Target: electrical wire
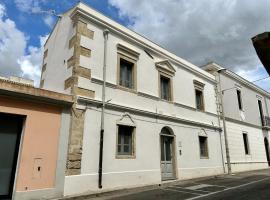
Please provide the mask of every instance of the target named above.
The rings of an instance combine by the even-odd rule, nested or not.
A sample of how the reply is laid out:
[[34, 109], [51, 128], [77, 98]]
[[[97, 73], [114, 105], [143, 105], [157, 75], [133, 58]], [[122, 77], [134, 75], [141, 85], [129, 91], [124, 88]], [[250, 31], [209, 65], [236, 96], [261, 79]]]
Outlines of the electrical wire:
[[269, 74], [267, 77], [261, 78], [257, 80], [253, 81], [251, 81], [252, 83], [260, 81], [265, 79], [270, 78]]

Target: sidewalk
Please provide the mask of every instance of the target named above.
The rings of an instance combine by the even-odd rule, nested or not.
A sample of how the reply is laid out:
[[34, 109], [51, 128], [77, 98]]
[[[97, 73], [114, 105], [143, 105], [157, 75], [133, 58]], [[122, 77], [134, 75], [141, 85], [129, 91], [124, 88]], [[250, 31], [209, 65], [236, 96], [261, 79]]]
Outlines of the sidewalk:
[[175, 181], [165, 182], [160, 185], [154, 185], [150, 186], [127, 189], [118, 190], [107, 192], [102, 193], [85, 195], [74, 197], [63, 198], [60, 200], [87, 200], [96, 199], [94, 200], [117, 199], [165, 199], [191, 199], [206, 196], [211, 193], [216, 193], [221, 191], [235, 188], [240, 187], [244, 185], [248, 185], [253, 183], [262, 181], [266, 179], [270, 179], [270, 169], [265, 169], [263, 170], [251, 171], [232, 174], [233, 175], [227, 175], [227, 174], [209, 177], [205, 177], [196, 179], [184, 180], [179, 180]]

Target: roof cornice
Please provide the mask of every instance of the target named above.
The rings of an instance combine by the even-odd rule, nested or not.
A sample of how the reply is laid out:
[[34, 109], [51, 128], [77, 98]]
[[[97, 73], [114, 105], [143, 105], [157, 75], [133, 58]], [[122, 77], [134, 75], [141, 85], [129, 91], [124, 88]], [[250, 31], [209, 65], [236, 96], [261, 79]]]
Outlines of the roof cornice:
[[201, 67], [204, 69], [212, 69], [216, 71], [221, 69], [225, 69], [222, 74], [226, 75], [227, 77], [232, 78], [253, 90], [256, 91], [261, 94], [266, 96], [270, 98], [270, 93], [261, 88], [253, 83], [245, 79], [234, 72], [226, 68], [225, 68], [218, 64], [214, 62], [211, 62]]
[[56, 92], [38, 88], [33, 87], [26, 84], [17, 83], [12, 81], [6, 80], [0, 80], [0, 95], [3, 96], [15, 98], [20, 98], [24, 100], [28, 100], [42, 102], [51, 104], [67, 106], [71, 106], [74, 102], [74, 99], [72, 95], [64, 94]]
[[[141, 35], [131, 30], [109, 18], [98, 12], [93, 9], [87, 5], [80, 2], [74, 9], [70, 15], [71, 19], [80, 18], [85, 20], [89, 20], [105, 28], [110, 30], [110, 32], [119, 35], [132, 42], [144, 48], [162, 56], [174, 63], [179, 67], [181, 66], [183, 68], [213, 83], [216, 83], [215, 77], [196, 66], [170, 52], [157, 44], [153, 42]], [[86, 6], [88, 10], [80, 7]]]

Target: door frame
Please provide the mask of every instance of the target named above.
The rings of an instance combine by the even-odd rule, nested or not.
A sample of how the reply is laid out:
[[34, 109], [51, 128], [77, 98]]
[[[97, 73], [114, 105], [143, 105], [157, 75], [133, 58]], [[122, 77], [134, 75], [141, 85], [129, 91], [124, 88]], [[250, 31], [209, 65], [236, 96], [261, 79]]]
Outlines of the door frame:
[[[170, 127], [166, 126], [161, 129], [162, 130], [164, 128], [168, 129], [170, 133], [171, 134], [163, 134], [160, 130], [159, 139], [159, 148], [160, 168], [161, 181], [163, 181], [174, 180], [178, 178], [177, 158], [175, 157], [177, 156], [176, 151], [176, 137], [173, 131]], [[162, 172], [161, 155], [161, 136], [170, 137], [171, 137], [173, 141], [172, 142], [172, 159], [173, 173], [173, 177], [170, 179], [162, 180]]]
[[11, 174], [11, 176], [9, 186], [9, 193], [6, 195], [0, 195], [0, 200], [1, 198], [8, 199], [13, 199], [13, 195], [15, 191], [16, 185], [17, 176], [21, 150], [21, 145], [23, 137], [23, 132], [25, 125], [25, 117], [27, 116], [16, 114], [0, 112], [0, 115], [4, 115], [8, 116], [13, 117], [18, 120], [20, 120], [21, 125], [18, 129], [17, 132], [18, 136], [16, 140], [15, 148], [15, 152], [12, 169]]
[[269, 142], [267, 137], [264, 137], [264, 143], [266, 154], [268, 166], [270, 166], [270, 155], [269, 146]]

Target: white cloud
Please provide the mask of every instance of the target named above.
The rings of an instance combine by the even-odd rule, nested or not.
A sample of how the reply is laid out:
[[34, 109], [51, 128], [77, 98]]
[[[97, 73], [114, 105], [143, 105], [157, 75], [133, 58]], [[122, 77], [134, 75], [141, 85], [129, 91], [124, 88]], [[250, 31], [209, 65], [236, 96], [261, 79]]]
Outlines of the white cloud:
[[270, 14], [269, 9], [270, 5], [270, 1], [266, 0], [262, 0], [258, 3], [257, 1], [225, 0], [157, 0], [153, 1], [137, 0], [109, 0], [110, 4], [119, 9], [119, 17], [127, 17], [131, 21], [130, 27], [137, 32], [153, 40], [179, 56], [192, 62], [200, 66], [211, 60], [215, 61], [235, 71], [241, 69], [245, 71], [254, 69], [261, 64], [254, 49], [250, 38], [259, 33], [269, 30], [270, 26], [269, 22]]
[[25, 12], [37, 12], [41, 10], [40, 5], [40, 3], [44, 2], [44, 0], [16, 0], [14, 1], [16, 6], [20, 11]]
[[42, 61], [43, 53], [43, 46], [48, 37], [48, 35], [47, 35], [43, 37], [40, 37], [40, 46], [39, 48], [31, 46], [28, 47], [28, 50], [29, 54], [22, 56], [17, 60], [18, 64], [19, 64], [22, 71], [22, 75], [31, 79], [34, 80], [36, 85], [38, 85], [40, 78], [40, 74], [41, 74], [40, 70]]
[[55, 17], [51, 14], [52, 15], [48, 14], [53, 11], [51, 10], [45, 10], [41, 7], [49, 0], [15, 0], [15, 4], [18, 10], [22, 11], [22, 12], [30, 14], [36, 14], [43, 15], [43, 20], [46, 25], [51, 28], [53, 27], [55, 21]]
[[0, 3], [0, 76], [21, 76], [35, 80], [35, 84], [38, 85], [39, 81], [40, 73], [40, 67], [42, 62], [43, 46], [46, 40], [46, 36], [40, 38], [40, 43], [39, 47], [30, 46], [27, 48], [27, 38], [24, 33], [19, 30], [16, 26], [15, 22], [6, 17], [5, 7]]
[[246, 79], [252, 82], [258, 86], [262, 88], [267, 91], [270, 91], [270, 78], [268, 78], [269, 76], [263, 66], [257, 66], [257, 67], [250, 70], [241, 70], [236, 71], [237, 74]]
[[45, 23], [45, 24], [51, 28], [52, 28], [55, 22], [55, 18], [54, 17], [50, 15], [46, 15], [43, 19]]
[[23, 55], [27, 44], [26, 41], [27, 39], [23, 32], [17, 29], [16, 24], [11, 20], [5, 17], [6, 14], [4, 6], [0, 4], [0, 74], [6, 76], [15, 75], [19, 75], [23, 72], [22, 71], [16, 61], [16, 59]]

